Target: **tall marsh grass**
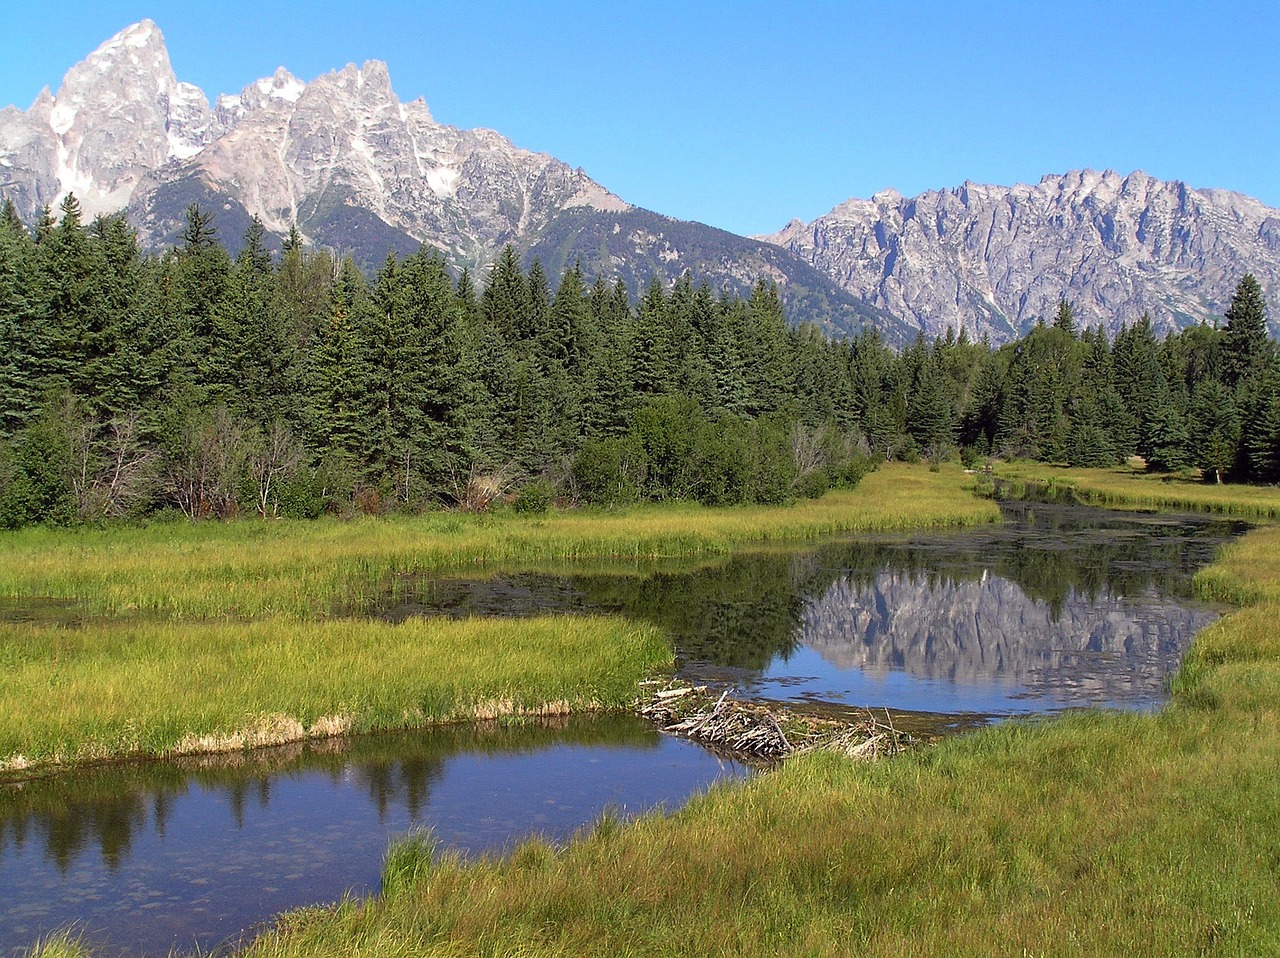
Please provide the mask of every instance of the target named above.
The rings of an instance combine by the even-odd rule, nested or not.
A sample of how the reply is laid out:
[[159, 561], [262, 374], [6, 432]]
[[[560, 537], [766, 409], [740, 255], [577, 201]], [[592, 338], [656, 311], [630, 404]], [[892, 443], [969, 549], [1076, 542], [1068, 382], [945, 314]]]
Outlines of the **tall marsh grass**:
[[1274, 488], [1233, 484], [1215, 485], [1174, 474], [1151, 474], [1126, 466], [1109, 469], [1070, 468], [1031, 462], [1001, 463], [995, 470], [999, 478], [1033, 483], [1054, 488], [1071, 488], [1083, 502], [1112, 507], [1128, 507], [1196, 511], [1253, 519], [1280, 520], [1280, 496]]
[[963, 474], [890, 466], [868, 477], [859, 488], [784, 508], [711, 509], [685, 505], [651, 506], [610, 513], [564, 513], [541, 517], [445, 514], [351, 521], [210, 523], [86, 530], [29, 529], [0, 536], [0, 607], [33, 614], [34, 621], [0, 621], [0, 773], [19, 771], [33, 763], [238, 748], [315, 736], [524, 712], [624, 707], [633, 697], [638, 680], [671, 661], [671, 650], [659, 632], [615, 618], [561, 616], [529, 620], [382, 623], [359, 618], [401, 573], [433, 573], [547, 562], [696, 560], [728, 553], [744, 544], [798, 539], [836, 532], [990, 521], [999, 515], [993, 504], [969, 496]]
[[33, 529], [0, 535], [0, 596], [15, 600], [46, 598], [73, 600], [84, 614], [123, 617], [146, 616], [180, 620], [290, 617], [302, 619], [357, 611], [396, 573], [453, 571], [491, 565], [600, 558], [641, 560], [722, 555], [749, 543], [806, 539], [838, 532], [874, 531], [997, 521], [996, 506], [966, 494], [967, 479], [958, 470], [932, 474], [923, 469], [891, 464], [865, 478], [858, 488], [783, 507], [706, 508], [687, 504], [637, 507], [617, 512], [565, 512], [545, 516], [436, 514], [380, 519], [216, 523], [73, 531]]
[[638, 680], [671, 662], [671, 649], [660, 631], [617, 618], [548, 616], [524, 620], [409, 620], [398, 624], [352, 619], [234, 623], [106, 622], [85, 628], [14, 624], [0, 626], [0, 769], [20, 770], [30, 763], [236, 749], [328, 735], [508, 715], [625, 707], [635, 697]]
[[[346, 955], [375, 948], [379, 955], [747, 955], [883, 956], [1280, 955], [1280, 774], [1280, 530], [1264, 527], [1233, 544], [1197, 580], [1203, 593], [1244, 603], [1196, 639], [1172, 704], [1159, 714], [1082, 713], [1051, 720], [1006, 723], [878, 764], [860, 765], [830, 754], [806, 755], [742, 786], [719, 787], [670, 818], [652, 816], [624, 826], [604, 822], [559, 851], [537, 841], [505, 858], [472, 863], [441, 860], [407, 893], [338, 909], [299, 928], [280, 927], [251, 946], [254, 956]], [[1280, 508], [1280, 493], [1273, 491], [1253, 515]], [[1240, 508], [1227, 494], [1214, 508]]]

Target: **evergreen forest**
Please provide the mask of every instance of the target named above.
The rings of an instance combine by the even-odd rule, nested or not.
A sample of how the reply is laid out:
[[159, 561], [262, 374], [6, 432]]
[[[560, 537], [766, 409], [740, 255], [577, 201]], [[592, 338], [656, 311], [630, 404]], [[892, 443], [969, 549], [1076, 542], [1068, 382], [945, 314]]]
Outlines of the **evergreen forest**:
[[971, 466], [989, 455], [1104, 467], [1141, 455], [1151, 470], [1199, 472], [1207, 481], [1280, 482], [1280, 358], [1266, 331], [1262, 289], [1251, 275], [1241, 278], [1222, 324], [1200, 324], [1159, 340], [1145, 316], [1109, 338], [1101, 328], [1079, 329], [1069, 302], [1019, 340], [997, 348], [953, 333], [894, 352], [873, 331], [836, 341], [810, 326], [788, 327], [776, 288], [762, 279], [747, 298], [717, 293], [686, 273], [669, 289], [656, 278], [642, 291], [588, 276], [577, 265], [554, 278], [507, 247], [485, 277], [456, 273], [431, 249], [388, 259], [372, 278], [333, 252], [305, 248], [295, 231], [278, 256], [268, 252], [264, 227], [255, 219], [234, 259], [220, 242], [212, 214], [192, 206], [178, 245], [162, 256], [145, 256], [123, 216], [84, 219], [73, 195], [29, 230], [7, 202], [0, 214], [0, 528], [150, 517], [313, 516], [512, 503], [517, 510], [540, 511], [552, 502], [610, 504], [686, 498], [710, 504], [778, 503], [854, 483], [879, 460], [959, 457]]

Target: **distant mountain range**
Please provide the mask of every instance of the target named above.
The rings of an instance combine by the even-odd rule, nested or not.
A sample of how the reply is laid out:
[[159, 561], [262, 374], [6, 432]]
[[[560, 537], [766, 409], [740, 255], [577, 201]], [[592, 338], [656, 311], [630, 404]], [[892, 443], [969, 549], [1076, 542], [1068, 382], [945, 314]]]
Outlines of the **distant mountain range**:
[[350, 65], [305, 84], [283, 69], [211, 104], [202, 90], [176, 79], [159, 28], [145, 20], [118, 33], [68, 72], [56, 96], [45, 88], [28, 110], [0, 109], [0, 190], [29, 221], [73, 191], [88, 215], [126, 210], [147, 249], [171, 245], [192, 202], [214, 211], [220, 236], [233, 251], [254, 214], [278, 240], [295, 224], [308, 241], [349, 253], [366, 268], [427, 243], [457, 266], [484, 267], [509, 243], [553, 273], [577, 260], [589, 273], [621, 278], [637, 293], [654, 274], [670, 282], [686, 269], [715, 287], [743, 293], [760, 277], [777, 282], [792, 321], [813, 321], [832, 333], [851, 333], [873, 325], [895, 344], [952, 327], [1001, 341], [1015, 336], [1067, 295], [1083, 322], [1116, 326], [1149, 311], [1158, 326], [1169, 328], [1220, 316], [1240, 275], [1252, 270], [1272, 296], [1272, 316], [1280, 315], [1280, 214], [1245, 196], [1131, 175], [1083, 171], [1011, 188], [971, 185], [908, 199], [890, 191], [847, 202], [810, 224], [794, 221], [776, 235], [749, 238], [633, 207], [578, 169], [547, 155], [520, 149], [493, 130], [462, 130], [437, 123], [422, 99], [402, 104], [394, 94], [385, 63]]
[[1163, 182], [1138, 171], [1127, 176], [1086, 170], [1042, 178], [1037, 186], [998, 187], [971, 183], [910, 198], [885, 190], [869, 200], [849, 200], [809, 224], [797, 220], [765, 239], [795, 252], [859, 298], [934, 334], [950, 326], [1001, 341], [1018, 336], [1041, 317], [1051, 321], [1061, 297], [1070, 300], [1081, 325], [1101, 324], [1113, 330], [1148, 313], [1158, 329], [1167, 330], [1222, 317], [1239, 278], [1252, 271], [1267, 290], [1273, 329], [1280, 314], [1280, 212], [1244, 195], [1220, 190], [1195, 190], [1180, 182]]

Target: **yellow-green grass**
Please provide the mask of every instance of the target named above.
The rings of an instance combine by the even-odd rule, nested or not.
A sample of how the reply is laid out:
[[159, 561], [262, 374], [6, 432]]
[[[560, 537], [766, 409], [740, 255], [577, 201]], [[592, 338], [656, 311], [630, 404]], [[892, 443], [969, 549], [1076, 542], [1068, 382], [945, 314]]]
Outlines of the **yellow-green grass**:
[[670, 818], [650, 817], [626, 826], [607, 820], [561, 851], [532, 841], [505, 858], [467, 864], [448, 857], [421, 868], [421, 845], [391, 859], [391, 895], [289, 916], [249, 950], [254, 956], [351, 955], [851, 955], [884, 956], [1268, 955], [1280, 953], [1280, 624], [1280, 530], [1264, 527], [1235, 543], [1199, 578], [1205, 593], [1247, 603], [1202, 634], [1188, 659], [1172, 705], [1155, 715], [1090, 712], [1047, 721], [1005, 724], [871, 766], [828, 755], [806, 755], [744, 786], [719, 787]]
[[142, 615], [177, 620], [287, 616], [300, 619], [357, 611], [399, 572], [435, 572], [518, 563], [605, 558], [636, 559], [723, 555], [749, 543], [811, 538], [827, 534], [980, 523], [999, 519], [996, 506], [966, 494], [969, 478], [956, 469], [933, 474], [920, 467], [889, 465], [868, 476], [857, 488], [787, 507], [705, 508], [687, 504], [637, 507], [620, 512], [563, 512], [532, 519], [511, 514], [480, 516], [439, 513], [413, 518], [232, 523], [66, 531], [35, 529], [0, 536], [0, 600], [69, 599], [82, 613], [126, 617]]
[[397, 624], [349, 619], [309, 622], [279, 620], [245, 623], [103, 622], [88, 628], [12, 624], [0, 627], [0, 768], [19, 773], [34, 764], [124, 756], [227, 750], [317, 736], [511, 715], [626, 707], [635, 698], [638, 681], [671, 663], [671, 648], [662, 632], [613, 617], [545, 617], [523, 620], [410, 620]]
[[1190, 510], [1268, 520], [1280, 519], [1280, 497], [1274, 488], [1239, 484], [1212, 484], [1178, 474], [1152, 473], [1127, 465], [1109, 469], [1074, 468], [1031, 462], [999, 463], [994, 470], [998, 478], [1044, 485], [1053, 488], [1070, 488], [1084, 501], [1107, 506]]
[[999, 517], [994, 505], [968, 495], [964, 474], [891, 466], [871, 476], [858, 488], [787, 508], [707, 509], [684, 505], [641, 507], [617, 513], [477, 516], [450, 514], [348, 522], [256, 522], [64, 531], [30, 530], [0, 536], [0, 599], [36, 621], [0, 623], [0, 774], [26, 771], [33, 764], [240, 747], [311, 735], [407, 726], [511, 712], [622, 707], [634, 698], [638, 680], [671, 662], [671, 651], [662, 635], [616, 618], [550, 617], [533, 620], [381, 623], [358, 617], [374, 596], [391, 589], [398, 573], [455, 571], [542, 561], [568, 563], [621, 557], [643, 561], [721, 556], [744, 544], [814, 537], [828, 532], [978, 523]]
[[40, 941], [30, 952], [31, 958], [89, 958], [91, 952], [81, 939], [72, 933], [62, 932], [48, 937]]

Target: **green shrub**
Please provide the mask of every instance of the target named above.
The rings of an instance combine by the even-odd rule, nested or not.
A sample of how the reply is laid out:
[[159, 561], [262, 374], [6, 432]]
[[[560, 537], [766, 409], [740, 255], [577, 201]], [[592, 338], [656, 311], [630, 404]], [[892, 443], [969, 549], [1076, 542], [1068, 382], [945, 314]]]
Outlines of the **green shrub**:
[[516, 495], [513, 506], [515, 512], [523, 515], [545, 513], [553, 503], [556, 494], [556, 490], [553, 484], [544, 478], [536, 478], [525, 484]]

